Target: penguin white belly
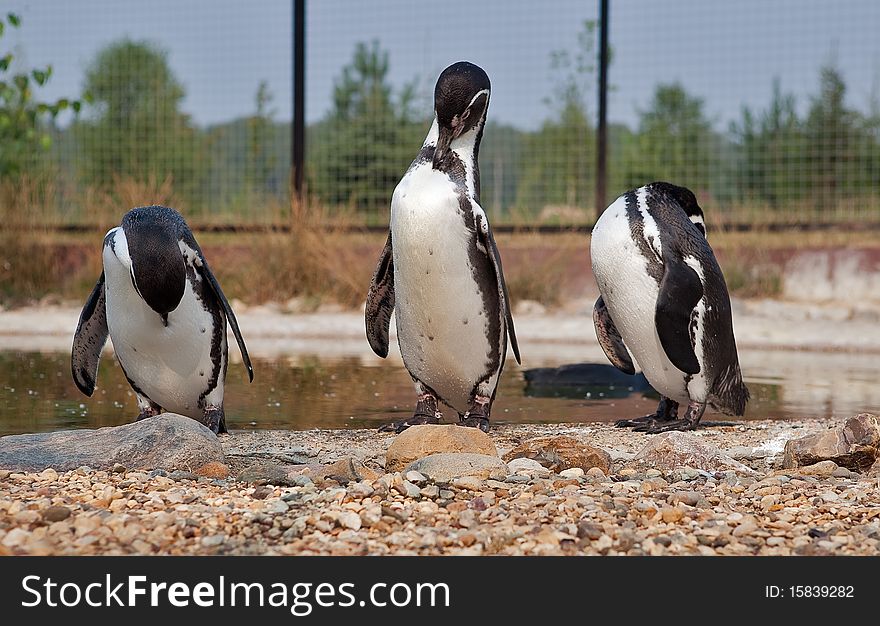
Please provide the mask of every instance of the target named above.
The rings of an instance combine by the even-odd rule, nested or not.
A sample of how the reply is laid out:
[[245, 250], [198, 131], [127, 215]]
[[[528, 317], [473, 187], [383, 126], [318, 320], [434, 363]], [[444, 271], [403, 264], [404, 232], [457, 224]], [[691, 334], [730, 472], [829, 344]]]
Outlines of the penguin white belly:
[[[458, 412], [467, 412], [474, 387], [486, 375], [492, 349], [488, 335], [489, 322], [482, 297], [469, 260], [469, 252], [474, 234], [469, 231], [460, 212], [456, 188], [446, 175], [431, 169], [429, 163], [410, 172], [395, 189], [392, 204], [391, 222], [396, 303], [395, 311], [399, 343], [404, 362], [411, 374], [430, 387]], [[489, 380], [493, 390], [497, 373]]]
[[[115, 352], [127, 375], [152, 401], [167, 410], [198, 419], [202, 418], [203, 411], [199, 406], [199, 398], [209, 385], [214, 368], [211, 355], [211, 345], [214, 320], [198, 299], [187, 278], [184, 294], [177, 308], [168, 314], [168, 326], [164, 324], [160, 315], [149, 307], [134, 289], [129, 271], [109, 248], [105, 246], [103, 255], [105, 274], [106, 317], [110, 336]], [[224, 364], [222, 361], [216, 389], [209, 395], [209, 400], [218, 394], [222, 399]], [[226, 360], [226, 336], [223, 332], [220, 359]]]
[[689, 399], [685, 378], [686, 374], [673, 365], [665, 353], [656, 330], [655, 312], [659, 291], [658, 283], [647, 272], [647, 262], [633, 238], [626, 213], [625, 200], [621, 198], [611, 205], [600, 217], [593, 229], [591, 241], [591, 259], [598, 286], [609, 312], [626, 345], [651, 385], [661, 394], [685, 405]]

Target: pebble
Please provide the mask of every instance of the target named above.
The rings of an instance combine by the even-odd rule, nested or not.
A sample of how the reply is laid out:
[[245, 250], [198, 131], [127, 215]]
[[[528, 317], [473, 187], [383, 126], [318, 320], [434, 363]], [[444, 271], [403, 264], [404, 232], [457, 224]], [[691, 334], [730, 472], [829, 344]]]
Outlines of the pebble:
[[414, 470], [406, 472], [405, 476], [406, 480], [417, 485], [427, 482], [427, 478], [419, 472]]
[[579, 467], [573, 467], [561, 471], [560, 476], [567, 478], [578, 478], [586, 475], [583, 469]]
[[[698, 472], [692, 481], [687, 471], [634, 467], [630, 452], [643, 444], [644, 438], [633, 441], [633, 433], [605, 426], [503, 426], [491, 434], [501, 451], [512, 448], [533, 433], [564, 432], [620, 453], [609, 478], [599, 469], [540, 477], [527, 475], [435, 483], [410, 474], [388, 474], [340, 484], [334, 480], [313, 482], [307, 475], [292, 475], [276, 486], [197, 477], [189, 472], [104, 471], [82, 468], [68, 472], [0, 473], [0, 554], [66, 555], [83, 554], [310, 554], [333, 555], [391, 554], [456, 555], [492, 553], [502, 555], [628, 554], [671, 555], [687, 554], [750, 555], [818, 554], [875, 555], [880, 548], [880, 518], [876, 514], [876, 482], [854, 480], [836, 467], [782, 470], [762, 461], [753, 474]], [[283, 442], [276, 450], [304, 444], [314, 451], [315, 466], [343, 457], [380, 468], [386, 439], [369, 430], [275, 433]], [[766, 422], [766, 430], [707, 429], [703, 434], [727, 450], [733, 445], [758, 447], [788, 431], [788, 422]], [[248, 467], [247, 451], [269, 433], [232, 433], [223, 440], [234, 468]], [[828, 420], [809, 420], [800, 433], [827, 428]]]
[[70, 517], [71, 511], [68, 507], [62, 506], [51, 506], [43, 511], [42, 516], [45, 521], [50, 522], [60, 522]]

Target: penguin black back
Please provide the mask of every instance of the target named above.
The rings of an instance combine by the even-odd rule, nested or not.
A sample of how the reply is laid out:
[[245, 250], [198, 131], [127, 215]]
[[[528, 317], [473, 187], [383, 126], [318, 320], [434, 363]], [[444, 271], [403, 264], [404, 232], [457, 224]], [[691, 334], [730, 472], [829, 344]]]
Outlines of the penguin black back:
[[171, 208], [159, 206], [147, 206], [133, 209], [123, 217], [122, 224], [132, 263], [132, 278], [135, 288], [147, 304], [160, 315], [165, 315], [177, 308], [184, 294], [186, 281], [186, 268], [179, 246], [179, 241], [188, 229], [181, 215]]

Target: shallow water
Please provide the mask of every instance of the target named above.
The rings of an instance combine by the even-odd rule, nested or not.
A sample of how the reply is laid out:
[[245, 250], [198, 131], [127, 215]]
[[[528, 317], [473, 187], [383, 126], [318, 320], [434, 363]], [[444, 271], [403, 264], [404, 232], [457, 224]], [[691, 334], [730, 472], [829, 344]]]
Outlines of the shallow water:
[[[355, 356], [318, 357], [313, 355], [290, 355], [254, 361], [255, 381], [248, 385], [242, 365], [232, 362], [227, 376], [226, 411], [229, 429], [289, 429], [371, 427], [410, 415], [415, 399], [411, 380], [401, 365]], [[72, 382], [68, 353], [0, 351], [0, 435], [72, 428], [89, 428], [130, 423], [137, 413], [135, 398], [114, 358], [108, 354], [101, 360], [96, 391], [92, 399], [81, 394]], [[844, 416], [880, 407], [880, 358], [876, 355], [773, 351], [745, 351], [740, 356], [752, 396], [746, 419], [775, 419]], [[493, 410], [493, 421], [500, 423], [536, 423], [609, 421], [651, 413], [656, 407], [657, 395], [630, 388], [633, 384], [567, 389], [535, 389], [527, 386], [522, 370], [510, 360], [504, 373]], [[444, 417], [448, 423], [458, 418], [454, 411], [447, 409]], [[705, 420], [730, 419], [707, 412]], [[548, 358], [540, 366], [563, 365]]]

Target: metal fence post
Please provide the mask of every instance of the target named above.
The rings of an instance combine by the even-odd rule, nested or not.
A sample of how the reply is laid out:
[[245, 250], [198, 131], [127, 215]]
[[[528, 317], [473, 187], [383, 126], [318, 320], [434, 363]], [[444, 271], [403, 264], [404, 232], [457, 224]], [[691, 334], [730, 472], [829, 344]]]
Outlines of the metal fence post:
[[300, 203], [303, 199], [305, 128], [305, 0], [293, 0], [292, 86], [291, 163], [292, 193], [292, 202]]
[[609, 0], [599, 0], [600, 33], [599, 38], [598, 107], [596, 172], [595, 206], [596, 220], [600, 216], [606, 205], [607, 173], [607, 88]]

